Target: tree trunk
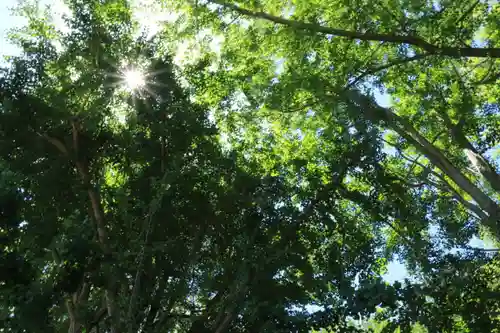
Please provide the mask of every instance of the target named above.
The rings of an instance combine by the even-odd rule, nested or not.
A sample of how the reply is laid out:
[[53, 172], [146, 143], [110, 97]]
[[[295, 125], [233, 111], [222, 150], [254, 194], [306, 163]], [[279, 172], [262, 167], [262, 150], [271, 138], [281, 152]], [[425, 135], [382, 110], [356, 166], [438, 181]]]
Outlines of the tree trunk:
[[488, 181], [492, 188], [500, 194], [500, 176], [495, 169], [475, 148], [466, 137], [460, 129], [452, 129], [452, 135], [455, 140], [459, 146], [463, 149], [467, 157], [471, 163], [486, 181]]
[[469, 194], [473, 199], [481, 208], [488, 215], [488, 219], [484, 222], [491, 228], [495, 235], [498, 235], [498, 219], [500, 210], [497, 204], [485, 193], [468, 179], [459, 169], [454, 166], [442, 152], [419, 133], [411, 124], [388, 109], [375, 104], [372, 99], [354, 90], [346, 91], [347, 101], [350, 104], [355, 103], [355, 105], [363, 109], [364, 115], [370, 120], [377, 124], [384, 124], [411, 143], [418, 151], [428, 158], [430, 162], [438, 168], [458, 186], [465, 192]]

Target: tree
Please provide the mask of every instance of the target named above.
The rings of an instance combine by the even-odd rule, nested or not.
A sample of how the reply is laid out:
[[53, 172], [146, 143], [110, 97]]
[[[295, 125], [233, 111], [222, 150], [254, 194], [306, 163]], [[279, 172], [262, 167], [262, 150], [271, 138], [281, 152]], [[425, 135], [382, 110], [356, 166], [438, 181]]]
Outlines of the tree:
[[[334, 128], [353, 128], [355, 123], [366, 122], [383, 133], [379, 138], [396, 149], [396, 160], [388, 156], [380, 166], [396, 177], [411, 181], [405, 186], [419, 195], [446, 197], [460, 207], [457, 211], [469, 210], [476, 225], [486, 226], [495, 236], [497, 225], [498, 175], [492, 159], [483, 155], [498, 146], [495, 131], [499, 115], [492, 103], [497, 93], [495, 89], [485, 90], [485, 86], [477, 82], [484, 71], [476, 58], [486, 49], [476, 48], [460, 58], [434, 50], [421, 54], [413, 40], [446, 40], [455, 45], [455, 52], [481, 28], [490, 52], [495, 44], [494, 21], [496, 7], [474, 2], [462, 13], [463, 4], [443, 3], [434, 7], [424, 4], [412, 6], [406, 3], [393, 3], [393, 12], [379, 4], [362, 4], [358, 13], [346, 5], [295, 3], [285, 6], [279, 1], [245, 6], [216, 1], [205, 7], [196, 6], [182, 18], [182, 31], [211, 29], [215, 35], [221, 31], [225, 39], [219, 56], [208, 51], [204, 57], [214, 63], [202, 73], [197, 67], [192, 76], [192, 86], [199, 89], [198, 98], [211, 103], [233, 123], [236, 118], [245, 122], [255, 120], [259, 126], [267, 126], [266, 121], [284, 123], [285, 131], [289, 129], [316, 133]], [[393, 107], [381, 107], [372, 100], [371, 91], [378, 88], [386, 90], [394, 97]], [[381, 40], [359, 37], [365, 33], [345, 31], [374, 31], [369, 34], [411, 35], [410, 40]], [[246, 101], [238, 112], [230, 112], [234, 106], [224, 97], [234, 95]], [[334, 22], [345, 30], [329, 28], [325, 22]], [[464, 29], [452, 28], [450, 22], [458, 22]], [[484, 61], [494, 65], [496, 60], [493, 55]], [[290, 17], [286, 19], [273, 13], [288, 13]], [[448, 222], [441, 225], [445, 229], [454, 224]], [[316, 119], [304, 122], [312, 113]], [[460, 224], [466, 224], [462, 213]], [[186, 21], [194, 24], [186, 28]], [[442, 46], [448, 51], [453, 46]]]
[[[189, 332], [272, 331], [306, 330], [317, 323], [335, 323], [342, 327], [349, 311], [339, 314], [326, 311], [324, 315], [312, 315], [303, 308], [316, 300], [328, 299], [339, 309], [343, 301], [334, 296], [341, 290], [347, 297], [360, 270], [367, 280], [383, 267], [376, 262], [375, 241], [362, 219], [322, 200], [330, 195], [331, 187], [321, 186], [302, 192], [290, 186], [283, 175], [264, 175], [257, 162], [238, 167], [234, 153], [222, 151], [216, 140], [217, 132], [207, 119], [207, 109], [189, 102], [188, 96], [177, 83], [169, 54], [162, 53], [159, 41], [133, 37], [134, 25], [127, 2], [75, 1], [70, 2], [69, 33], [63, 33], [56, 30], [48, 19], [49, 15], [29, 6], [24, 9], [30, 24], [16, 39], [24, 49], [23, 55], [11, 59], [1, 76], [0, 89], [2, 101], [0, 121], [2, 176], [2, 267], [8, 268], [1, 280], [2, 296], [0, 304], [3, 332], [67, 332], [130, 331], [164, 332], [173, 329]], [[146, 73], [144, 86], [126, 90], [124, 81], [132, 70]], [[327, 214], [336, 214], [343, 224], [333, 225]], [[316, 175], [307, 175], [313, 182]]]
[[[0, 76], [0, 166], [1, 267], [8, 267], [0, 281], [0, 310], [4, 332], [168, 332], [302, 332], [322, 328], [344, 332], [363, 330], [351, 322], [360, 316], [388, 324], [383, 329], [408, 331], [418, 322], [430, 331], [493, 330], [498, 326], [498, 259], [495, 252], [472, 250], [465, 243], [484, 225], [497, 237], [495, 214], [498, 199], [493, 162], [483, 157], [484, 150], [498, 143], [494, 126], [499, 117], [494, 106], [485, 107], [484, 97], [493, 98], [498, 91], [472, 86], [470, 77], [481, 74], [481, 64], [476, 67], [456, 54], [485, 58], [494, 69], [496, 35], [492, 32], [490, 48], [466, 48], [461, 45], [482, 24], [494, 32], [496, 12], [477, 2], [465, 15], [451, 2], [447, 11], [398, 2], [390, 6], [405, 22], [397, 22], [376, 4], [365, 3], [356, 11], [344, 4], [334, 10], [327, 2], [295, 3], [287, 20], [275, 19], [284, 8], [281, 2], [197, 4], [174, 2], [179, 19], [151, 39], [140, 34], [128, 1], [69, 1], [68, 33], [56, 30], [47, 13], [26, 5], [22, 11], [30, 24], [14, 37], [25, 52], [10, 61]], [[199, 32], [206, 27], [217, 28], [226, 38], [219, 54], [205, 47], [209, 37], [202, 41], [198, 57], [182, 68], [172, 62], [175, 46], [187, 39], [202, 38]], [[416, 279], [389, 285], [381, 278], [394, 252], [405, 258]], [[389, 90], [398, 101], [391, 108], [376, 105], [366, 84], [369, 77], [372, 85]], [[396, 67], [411, 76], [426, 72], [430, 83], [403, 79]], [[439, 223], [445, 239], [437, 244], [428, 228]], [[472, 69], [464, 78], [443, 69], [452, 63], [459, 73]], [[468, 31], [455, 32], [450, 22], [463, 24]], [[323, 27], [334, 18], [342, 31]], [[469, 170], [466, 157], [477, 160], [477, 170]], [[387, 142], [395, 147], [396, 154], [388, 154]], [[462, 247], [456, 255], [447, 251], [454, 246]], [[283, 70], [275, 70], [278, 59], [284, 62]], [[386, 52], [388, 59], [376, 59], [380, 52]], [[370, 59], [361, 57], [377, 49]], [[482, 124], [481, 133], [470, 135]], [[396, 43], [386, 44], [387, 35]], [[320, 311], [307, 310], [315, 304]]]
[[[457, 246], [473, 251], [466, 245], [472, 235], [488, 233], [498, 240], [499, 176], [495, 153], [498, 149], [498, 89], [493, 84], [498, 78], [498, 40], [497, 27], [498, 5], [472, 1], [457, 2], [395, 1], [386, 2], [348, 1], [294, 1], [286, 3], [279, 1], [209, 1], [204, 4], [186, 1], [178, 6], [169, 3], [171, 9], [179, 11], [179, 25], [171, 25], [163, 37], [172, 41], [173, 34], [198, 39], [197, 32], [209, 30], [214, 35], [221, 35], [224, 40], [217, 49], [201, 48], [199, 64], [188, 66], [185, 72], [198, 101], [212, 104], [218, 115], [219, 126], [225, 130], [231, 143], [265, 165], [272, 174], [283, 165], [293, 165], [297, 159], [303, 161], [303, 171], [322, 170], [321, 184], [336, 181], [339, 195], [374, 215], [373, 221], [382, 221], [387, 239], [385, 246], [389, 253], [397, 252], [407, 261], [412, 271], [428, 275], [447, 250]], [[338, 151], [363, 140], [367, 144], [355, 154], [361, 163], [348, 165], [341, 177], [336, 173]], [[372, 96], [378, 89], [392, 97], [391, 106], [379, 106]], [[302, 184], [298, 167], [290, 173], [299, 176], [290, 181]], [[431, 231], [438, 229], [443, 240], [438, 242]], [[377, 151], [381, 154], [375, 160], [372, 153]]]

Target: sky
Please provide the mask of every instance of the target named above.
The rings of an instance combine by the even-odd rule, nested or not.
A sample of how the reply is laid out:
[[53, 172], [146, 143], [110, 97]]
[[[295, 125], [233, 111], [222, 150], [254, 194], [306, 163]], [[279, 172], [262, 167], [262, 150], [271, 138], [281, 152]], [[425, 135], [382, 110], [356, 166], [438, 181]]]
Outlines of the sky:
[[[7, 42], [7, 38], [8, 30], [16, 27], [20, 27], [25, 23], [23, 19], [17, 16], [12, 15], [10, 9], [17, 4], [17, 0], [0, 0], [0, 58], [7, 56], [18, 54], [19, 49]], [[135, 12], [136, 18], [152, 32], [156, 29], [154, 22], [167, 21], [171, 19], [172, 15], [160, 12], [151, 6], [151, 0], [136, 0], [136, 8], [140, 8]], [[389, 263], [387, 272], [384, 276], [385, 280], [391, 283], [398, 280], [402, 280], [409, 275], [403, 263], [395, 260]], [[390, 96], [379, 92], [376, 88], [375, 98], [379, 105], [386, 107], [391, 106]], [[41, 3], [54, 5], [54, 9], [59, 13], [64, 10], [63, 6], [58, 5], [59, 0], [42, 0]], [[484, 242], [477, 238], [473, 238], [469, 245], [475, 247], [489, 247]]]
[[8, 30], [14, 27], [22, 26], [23, 22], [21, 18], [11, 15], [10, 10], [8, 10], [17, 4], [17, 0], [1, 0], [0, 3], [0, 57], [8, 55], [10, 56], [18, 53], [18, 49], [11, 44], [7, 42], [7, 38]]

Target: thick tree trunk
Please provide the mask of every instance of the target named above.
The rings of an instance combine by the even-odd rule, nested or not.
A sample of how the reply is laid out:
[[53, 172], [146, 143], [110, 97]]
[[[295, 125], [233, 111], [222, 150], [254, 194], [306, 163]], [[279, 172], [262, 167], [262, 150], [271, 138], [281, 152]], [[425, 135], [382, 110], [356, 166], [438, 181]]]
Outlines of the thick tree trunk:
[[67, 299], [66, 302], [66, 307], [68, 312], [69, 318], [69, 324], [68, 333], [77, 333], [80, 331], [81, 325], [78, 320], [76, 308], [71, 299]]

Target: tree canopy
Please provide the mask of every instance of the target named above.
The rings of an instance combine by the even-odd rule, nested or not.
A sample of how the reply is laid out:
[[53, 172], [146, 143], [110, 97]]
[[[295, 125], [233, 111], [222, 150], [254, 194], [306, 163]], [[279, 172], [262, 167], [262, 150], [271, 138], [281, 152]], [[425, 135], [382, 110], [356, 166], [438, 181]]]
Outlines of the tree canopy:
[[[53, 10], [35, 2], [21, 2], [18, 12], [29, 22], [10, 37], [22, 50], [20, 55], [8, 58], [0, 74], [0, 332], [222, 333], [243, 332], [500, 332], [500, 265], [497, 247], [500, 235], [500, 3], [475, 0], [335, 0], [149, 1], [147, 5], [163, 17], [152, 32], [145, 29], [135, 13], [147, 4], [123, 0], [65, 0], [64, 29], [56, 23]], [[404, 281], [388, 282], [389, 262], [401, 260], [409, 271]], [[475, 247], [470, 239], [487, 240], [494, 248]]]

